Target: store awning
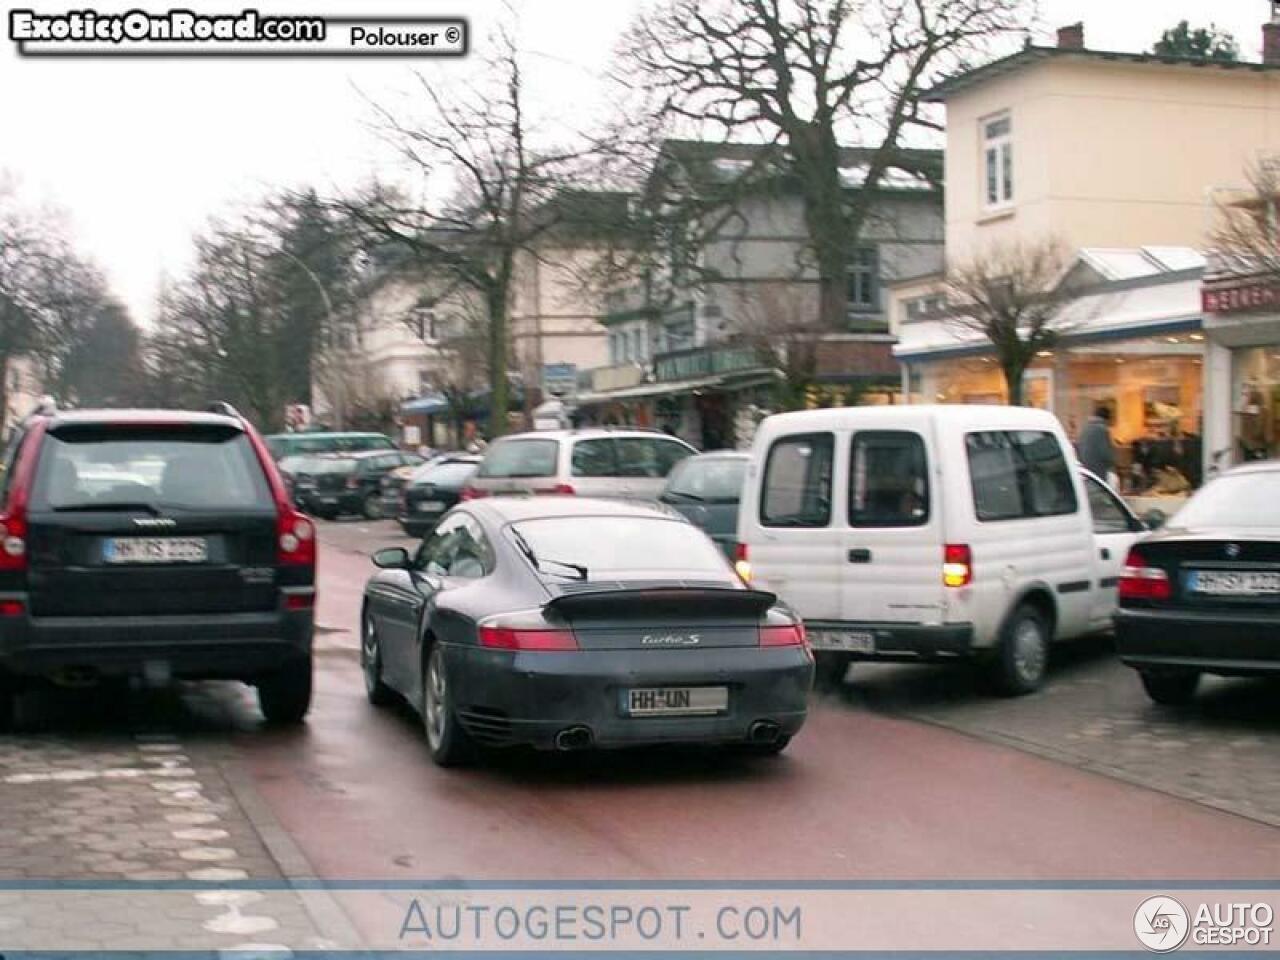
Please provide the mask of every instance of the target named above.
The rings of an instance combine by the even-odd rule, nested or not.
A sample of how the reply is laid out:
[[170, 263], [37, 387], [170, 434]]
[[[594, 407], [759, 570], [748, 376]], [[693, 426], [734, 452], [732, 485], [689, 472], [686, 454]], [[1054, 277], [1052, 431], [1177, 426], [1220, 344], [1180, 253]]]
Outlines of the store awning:
[[776, 377], [775, 371], [763, 368], [744, 370], [722, 375], [686, 380], [642, 384], [614, 391], [581, 393], [572, 399], [578, 407], [598, 405], [606, 403], [684, 394], [706, 389], [740, 389], [772, 382]]
[[400, 409], [402, 414], [430, 415], [446, 411], [449, 407], [449, 401], [441, 394], [434, 394], [415, 399], [402, 404]]
[[[1175, 280], [1161, 279], [1146, 283], [1129, 283], [1083, 296], [1066, 304], [1056, 325], [1063, 346], [1200, 330], [1203, 325], [1201, 302], [1201, 277], [1182, 274]], [[992, 344], [957, 328], [943, 318], [903, 323], [893, 352], [896, 358], [907, 363], [989, 354], [993, 352]]]

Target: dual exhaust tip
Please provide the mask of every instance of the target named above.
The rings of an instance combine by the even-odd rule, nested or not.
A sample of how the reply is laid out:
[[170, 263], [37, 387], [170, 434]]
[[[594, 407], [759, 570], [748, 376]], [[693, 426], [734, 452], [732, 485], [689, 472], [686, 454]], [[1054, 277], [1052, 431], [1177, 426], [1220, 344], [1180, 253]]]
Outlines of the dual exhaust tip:
[[[556, 749], [563, 752], [570, 752], [590, 749], [595, 741], [592, 730], [585, 726], [574, 726], [565, 729], [556, 734], [554, 741]], [[775, 722], [767, 720], [760, 720], [751, 724], [748, 730], [748, 742], [755, 744], [770, 744], [777, 741], [781, 733], [779, 725]]]

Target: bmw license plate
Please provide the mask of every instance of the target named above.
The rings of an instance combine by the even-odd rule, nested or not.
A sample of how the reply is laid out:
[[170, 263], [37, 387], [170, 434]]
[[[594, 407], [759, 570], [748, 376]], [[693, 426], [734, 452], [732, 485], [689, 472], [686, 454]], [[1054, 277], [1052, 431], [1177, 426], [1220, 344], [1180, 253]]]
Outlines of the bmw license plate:
[[1189, 592], [1206, 595], [1221, 596], [1280, 596], [1280, 572], [1260, 571], [1196, 571], [1186, 574], [1185, 585]]
[[724, 686], [712, 687], [664, 687], [627, 689], [623, 691], [623, 712], [629, 716], [692, 716], [721, 714], [728, 710], [728, 688]]
[[811, 648], [816, 651], [829, 651], [863, 653], [875, 653], [875, 635], [869, 631], [844, 631], [810, 630], [807, 634]]
[[445, 509], [445, 503], [441, 501], [431, 500], [418, 503], [417, 508], [418, 512], [425, 513], [439, 513]]
[[206, 538], [144, 538], [123, 537], [106, 539], [103, 543], [103, 560], [109, 564], [161, 564], [202, 563], [208, 560], [208, 547]]

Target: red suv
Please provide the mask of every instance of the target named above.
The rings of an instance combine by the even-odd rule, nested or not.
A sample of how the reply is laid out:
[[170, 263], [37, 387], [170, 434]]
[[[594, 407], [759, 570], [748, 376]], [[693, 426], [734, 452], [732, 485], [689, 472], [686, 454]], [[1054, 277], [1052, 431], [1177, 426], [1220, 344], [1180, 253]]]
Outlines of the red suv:
[[239, 680], [257, 686], [263, 715], [272, 722], [295, 723], [304, 717], [311, 702], [316, 546], [313, 523], [293, 508], [267, 447], [253, 427], [226, 404], [210, 412], [101, 410], [36, 413], [14, 432], [6, 449], [0, 501], [0, 724], [11, 718], [14, 694], [36, 678], [83, 685], [104, 677], [140, 675], [155, 683], [175, 678]]

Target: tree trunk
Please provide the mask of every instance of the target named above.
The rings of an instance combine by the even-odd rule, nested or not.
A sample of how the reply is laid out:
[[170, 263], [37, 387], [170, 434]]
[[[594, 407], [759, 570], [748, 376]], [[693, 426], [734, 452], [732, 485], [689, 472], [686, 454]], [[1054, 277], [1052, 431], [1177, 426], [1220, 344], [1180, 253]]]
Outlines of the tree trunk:
[[1026, 364], [1018, 362], [1007, 362], [1001, 365], [1006, 383], [1009, 404], [1015, 406], [1024, 406], [1024, 389]]
[[845, 189], [840, 179], [838, 143], [830, 126], [815, 121], [792, 133], [790, 146], [802, 192], [806, 229], [815, 257], [819, 283], [819, 317], [821, 329], [827, 332], [843, 331], [846, 326], [848, 261], [852, 236], [845, 199]]
[[506, 283], [498, 282], [486, 292], [486, 305], [489, 327], [488, 356], [490, 396], [489, 413], [489, 439], [497, 438], [506, 432], [509, 403], [507, 373], [507, 332], [508, 288]]

